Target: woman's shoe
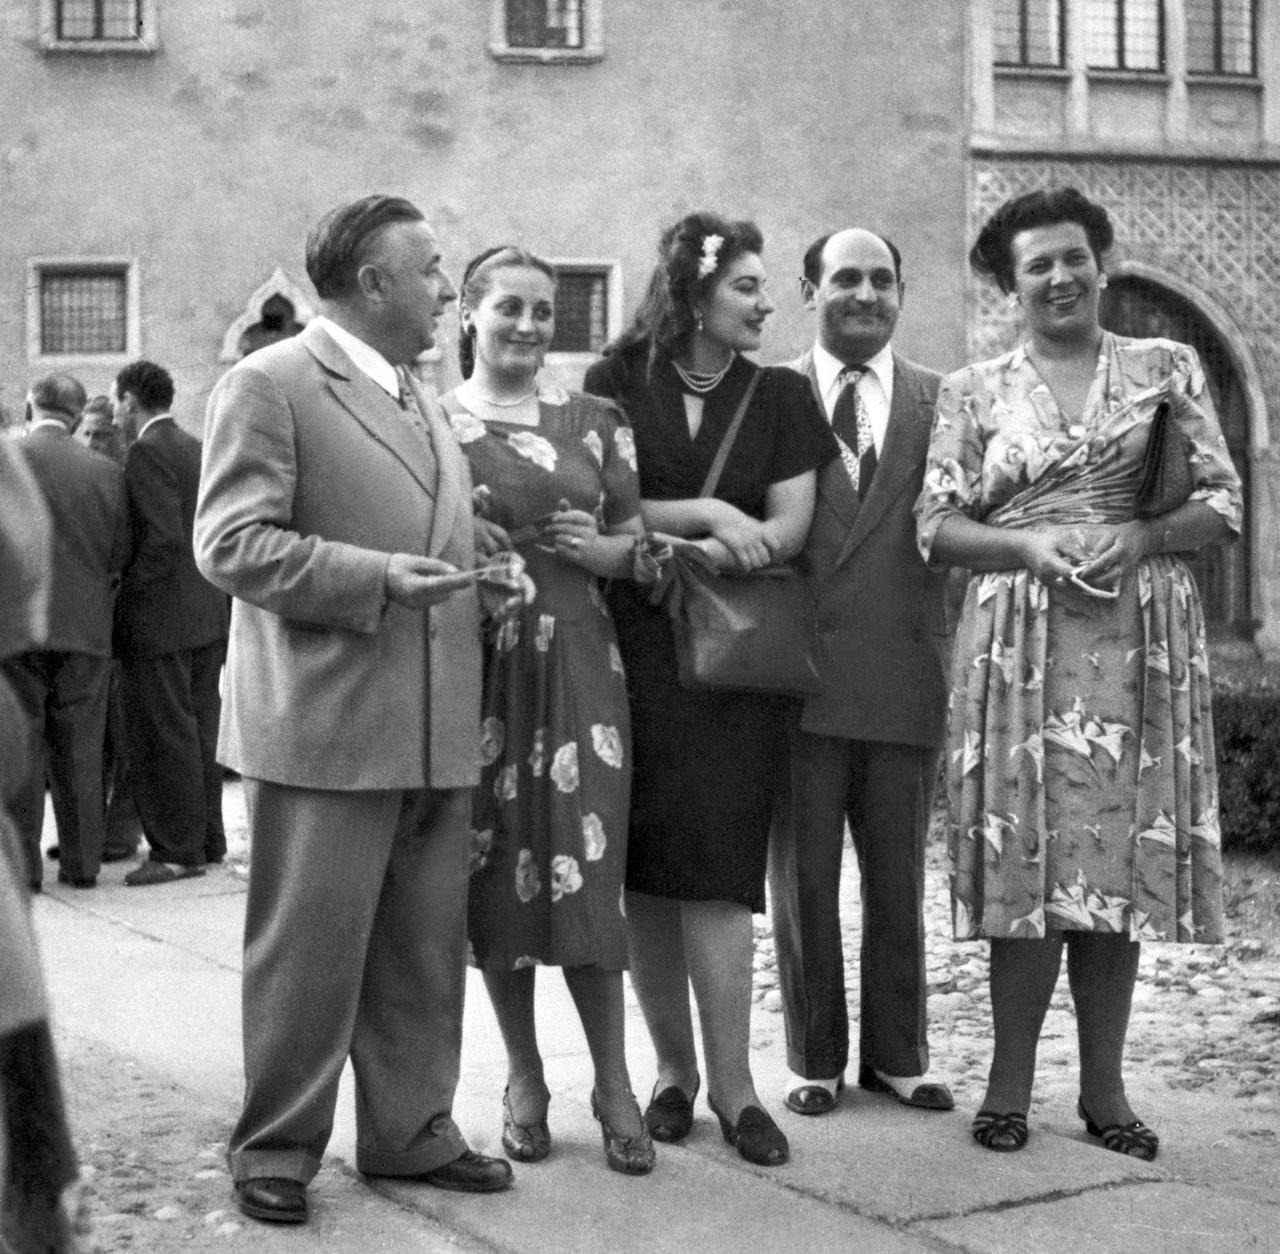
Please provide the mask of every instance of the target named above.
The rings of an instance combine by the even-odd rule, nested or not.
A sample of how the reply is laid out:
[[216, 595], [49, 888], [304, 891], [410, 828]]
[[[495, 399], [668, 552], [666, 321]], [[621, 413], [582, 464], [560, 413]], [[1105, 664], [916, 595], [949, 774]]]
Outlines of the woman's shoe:
[[[606, 1161], [610, 1169], [624, 1174], [635, 1175], [647, 1174], [653, 1170], [656, 1156], [652, 1140], [642, 1121], [642, 1132], [637, 1136], [622, 1136], [616, 1133], [600, 1111], [594, 1088], [591, 1095], [591, 1107], [593, 1115], [600, 1125]], [[632, 1098], [636, 1114], [640, 1118], [639, 1108]]]
[[509, 1090], [504, 1089], [502, 1104], [503, 1124], [501, 1142], [507, 1156], [516, 1161], [532, 1163], [541, 1161], [548, 1156], [550, 1149], [550, 1132], [545, 1118], [531, 1124], [520, 1124], [515, 1121], [510, 1104]]
[[700, 1086], [700, 1077], [696, 1082], [690, 1095], [686, 1096], [681, 1089], [673, 1085], [658, 1093], [656, 1083], [654, 1093], [644, 1113], [644, 1123], [653, 1139], [668, 1143], [678, 1142], [688, 1135], [693, 1125], [694, 1115], [693, 1103], [697, 1096]]
[[1026, 1144], [1029, 1134], [1026, 1115], [1017, 1111], [1003, 1114], [989, 1110], [980, 1110], [974, 1118], [971, 1129], [974, 1139], [984, 1147], [997, 1152], [1014, 1152], [1022, 1149]]
[[1101, 1127], [1094, 1122], [1083, 1106], [1083, 1099], [1078, 1098], [1077, 1114], [1085, 1124], [1087, 1134], [1100, 1139], [1106, 1149], [1148, 1161], [1154, 1160], [1158, 1152], [1158, 1135], [1138, 1119], [1124, 1125], [1112, 1124]]
[[708, 1105], [718, 1119], [724, 1140], [737, 1148], [739, 1155], [748, 1161], [765, 1166], [776, 1166], [786, 1162], [789, 1157], [789, 1144], [787, 1138], [767, 1112], [754, 1105], [749, 1105], [739, 1112], [737, 1124], [732, 1124], [708, 1096]]

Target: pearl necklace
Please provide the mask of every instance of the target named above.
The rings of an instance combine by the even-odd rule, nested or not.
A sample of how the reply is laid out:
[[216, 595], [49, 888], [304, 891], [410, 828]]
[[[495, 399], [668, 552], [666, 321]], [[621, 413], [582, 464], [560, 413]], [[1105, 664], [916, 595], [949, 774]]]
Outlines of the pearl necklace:
[[475, 398], [482, 403], [498, 408], [512, 408], [523, 404], [537, 397], [538, 393], [536, 388], [526, 394], [513, 400], [499, 400], [474, 392]]
[[733, 363], [734, 358], [732, 353], [725, 364], [717, 371], [709, 373], [703, 373], [688, 371], [676, 361], [672, 363], [677, 373], [689, 389], [696, 394], [704, 395], [715, 389], [724, 378]]

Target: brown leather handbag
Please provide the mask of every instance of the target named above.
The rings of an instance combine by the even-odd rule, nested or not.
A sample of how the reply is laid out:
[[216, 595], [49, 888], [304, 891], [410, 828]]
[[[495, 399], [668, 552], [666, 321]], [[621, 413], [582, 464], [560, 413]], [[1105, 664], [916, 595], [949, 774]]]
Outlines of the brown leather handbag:
[[[813, 599], [799, 570], [785, 562], [752, 572], [710, 571], [676, 551], [673, 558], [674, 572], [666, 603], [672, 622], [680, 683], [687, 687], [706, 690], [814, 694], [821, 690], [816, 663], [816, 620]], [[759, 370], [750, 381], [705, 480], [699, 496], [712, 496], [759, 379]]]

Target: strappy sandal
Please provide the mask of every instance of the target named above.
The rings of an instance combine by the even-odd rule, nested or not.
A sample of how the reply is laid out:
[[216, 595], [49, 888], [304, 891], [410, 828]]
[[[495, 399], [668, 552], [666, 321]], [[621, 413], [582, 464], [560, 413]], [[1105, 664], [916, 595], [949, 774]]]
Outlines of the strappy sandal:
[[510, 1104], [509, 1090], [504, 1089], [502, 1101], [502, 1125], [501, 1143], [508, 1158], [521, 1162], [532, 1163], [544, 1160], [550, 1152], [551, 1140], [546, 1118], [527, 1124], [516, 1123]]
[[1014, 1152], [1022, 1149], [1028, 1140], [1029, 1132], [1025, 1113], [1014, 1112], [1002, 1114], [991, 1110], [981, 1110], [976, 1114], [971, 1127], [972, 1135], [979, 1144], [996, 1152]]
[[1106, 1149], [1147, 1161], [1153, 1161], [1158, 1154], [1159, 1139], [1157, 1134], [1140, 1120], [1135, 1120], [1127, 1124], [1110, 1124], [1102, 1127], [1095, 1123], [1084, 1108], [1082, 1098], [1078, 1098], [1077, 1114], [1084, 1123], [1088, 1135], [1101, 1139]]

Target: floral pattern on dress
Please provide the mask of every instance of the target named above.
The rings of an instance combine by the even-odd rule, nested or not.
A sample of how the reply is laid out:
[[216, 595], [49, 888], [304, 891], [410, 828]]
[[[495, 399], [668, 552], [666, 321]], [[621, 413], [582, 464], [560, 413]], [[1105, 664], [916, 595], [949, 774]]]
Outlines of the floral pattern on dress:
[[[1047, 587], [1025, 570], [978, 572], [970, 578], [956, 645], [949, 710], [948, 795], [953, 924], [956, 937], [1042, 937], [1065, 929], [1117, 933], [1136, 940], [1213, 941], [1222, 939], [1220, 837], [1204, 621], [1193, 578], [1176, 554], [1146, 558], [1112, 601], [1091, 597], [1070, 585]], [[1195, 353], [1186, 346], [1163, 340], [1132, 340], [1105, 334], [1089, 400], [1078, 423], [1066, 420], [1023, 348], [958, 372], [943, 382], [918, 510], [920, 548], [927, 560], [939, 525], [958, 513], [995, 526], [1073, 527], [1084, 558], [1134, 512], [1133, 495], [1152, 417], [1160, 400], [1176, 390], [1193, 404], [1174, 408], [1193, 472], [1193, 494], [1240, 531], [1242, 497]]]
[[[480, 785], [473, 793], [474, 827], [485, 839], [473, 835], [468, 927], [475, 963], [485, 969], [508, 970], [542, 964], [625, 968], [628, 936], [620, 907], [626, 858], [630, 778], [630, 712], [613, 622], [594, 576], [541, 547], [536, 537], [518, 545], [536, 589], [535, 599], [493, 634], [486, 649]], [[609, 527], [639, 516], [639, 484], [617, 441], [621, 412], [604, 400], [541, 390], [538, 427], [487, 421], [464, 446], [485, 517], [516, 534], [566, 502]], [[470, 431], [455, 396], [443, 400], [457, 428]]]

